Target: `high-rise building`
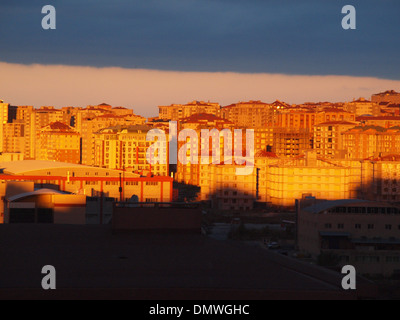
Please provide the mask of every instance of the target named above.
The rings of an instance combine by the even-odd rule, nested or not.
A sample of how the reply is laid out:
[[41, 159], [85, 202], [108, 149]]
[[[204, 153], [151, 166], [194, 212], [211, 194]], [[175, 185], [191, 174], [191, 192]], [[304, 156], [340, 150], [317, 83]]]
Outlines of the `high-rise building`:
[[[149, 147], [153, 145], [156, 141], [146, 141], [147, 133], [154, 128], [144, 125], [138, 125], [134, 126], [116, 126], [102, 129], [95, 133], [94, 150], [94, 165], [99, 167], [112, 169], [127, 170], [140, 173], [150, 173], [161, 176], [169, 176], [169, 162], [168, 157], [169, 153], [168, 142], [162, 151], [167, 157], [165, 164], [160, 163], [152, 166], [147, 160], [147, 152]], [[166, 141], [168, 141], [168, 136], [166, 135]]]
[[53, 122], [38, 131], [39, 133], [36, 142], [36, 160], [46, 160], [76, 164], [80, 164], [80, 135], [69, 126], [60, 122]]
[[95, 133], [102, 129], [108, 128], [108, 127], [120, 125], [122, 126], [141, 125], [145, 124], [146, 119], [140, 116], [132, 115], [125, 115], [106, 114], [92, 118], [87, 118], [82, 121], [81, 125], [82, 147], [82, 164], [89, 165], [95, 165], [94, 153], [95, 155], [94, 149]]
[[318, 155], [330, 158], [345, 158], [346, 151], [343, 144], [343, 138], [342, 133], [358, 125], [354, 122], [338, 121], [333, 121], [331, 122], [326, 122], [315, 126], [314, 133], [314, 138], [313, 145]]
[[309, 129], [297, 129], [288, 127], [290, 128], [274, 128], [273, 135], [273, 144], [272, 151], [280, 157], [296, 157], [303, 154], [307, 150], [312, 149], [312, 137], [311, 133]]
[[275, 117], [281, 107], [277, 104], [270, 104], [264, 103], [260, 101], [250, 101], [248, 102], [241, 102], [224, 107], [221, 110], [221, 116], [226, 119], [234, 123], [237, 127], [256, 128], [260, 128], [268, 126], [273, 126], [275, 121]]
[[393, 90], [389, 90], [384, 92], [372, 95], [371, 101], [374, 103], [380, 104], [381, 103], [396, 104], [400, 104], [400, 93], [397, 92]]
[[400, 127], [393, 127], [388, 129], [376, 126], [358, 126], [343, 133], [343, 145], [347, 152], [347, 157], [350, 159], [366, 159], [372, 157], [377, 157], [387, 155], [400, 154]]
[[8, 123], [3, 125], [3, 135], [4, 133], [3, 141], [3, 152], [8, 153], [20, 153], [24, 156], [25, 146], [25, 131], [24, 133], [25, 126], [23, 120], [16, 120], [12, 123]]
[[359, 99], [345, 104], [345, 109], [349, 112], [354, 113], [358, 116], [369, 115], [376, 116], [380, 116], [381, 114], [381, 109], [379, 105], [379, 104], [369, 101], [364, 98]]
[[219, 117], [221, 106], [217, 103], [208, 102], [200, 101], [194, 101], [185, 105], [177, 104], [173, 104], [169, 106], [159, 106], [159, 118], [163, 120], [179, 121], [183, 119], [191, 116], [195, 114], [213, 114]]
[[1, 100], [0, 101], [0, 152], [3, 152], [4, 138], [4, 125], [8, 123], [8, 118], [9, 104], [3, 102], [5, 101]]

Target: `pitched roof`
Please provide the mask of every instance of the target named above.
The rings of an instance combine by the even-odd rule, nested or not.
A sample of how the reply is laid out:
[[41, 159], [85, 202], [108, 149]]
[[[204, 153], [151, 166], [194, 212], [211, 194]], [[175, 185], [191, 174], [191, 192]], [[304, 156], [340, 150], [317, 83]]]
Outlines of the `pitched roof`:
[[224, 122], [229, 124], [233, 124], [233, 123], [227, 120], [216, 116], [212, 114], [203, 113], [201, 114], [194, 114], [182, 120], [183, 123], [195, 123], [201, 121], [215, 121]]
[[264, 150], [259, 150], [257, 153], [256, 151], [255, 158], [279, 158], [276, 154], [272, 152], [268, 152]]

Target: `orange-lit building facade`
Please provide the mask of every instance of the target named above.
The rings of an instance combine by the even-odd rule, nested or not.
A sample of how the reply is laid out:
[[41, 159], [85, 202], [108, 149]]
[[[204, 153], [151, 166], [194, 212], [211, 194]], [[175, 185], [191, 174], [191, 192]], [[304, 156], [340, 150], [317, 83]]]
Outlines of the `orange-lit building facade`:
[[221, 107], [219, 103], [208, 102], [200, 101], [194, 101], [185, 105], [179, 104], [175, 104], [168, 106], [159, 106], [159, 118], [163, 120], [179, 121], [189, 117], [196, 114], [212, 114], [218, 116], [220, 115], [220, 111]]
[[260, 101], [250, 101], [248, 102], [241, 102], [224, 107], [221, 110], [221, 117], [235, 123], [235, 125], [239, 127], [243, 127], [251, 129], [260, 128], [274, 125], [276, 113], [277, 115], [279, 106], [277, 105], [264, 103]]
[[331, 122], [325, 122], [315, 126], [314, 133], [314, 138], [313, 145], [318, 155], [330, 158], [345, 158], [346, 150], [343, 144], [343, 137], [342, 133], [347, 131], [357, 126], [357, 122], [336, 121]]
[[307, 150], [312, 149], [312, 135], [309, 129], [281, 128], [274, 128], [273, 133], [273, 144], [272, 151], [280, 157], [296, 157], [302, 154]]
[[397, 92], [393, 90], [389, 90], [384, 92], [372, 95], [371, 101], [374, 103], [378, 104], [383, 103], [400, 104], [400, 93]]
[[392, 154], [400, 154], [400, 127], [394, 127], [387, 129], [382, 127], [372, 126], [363, 126], [359, 127], [356, 127], [348, 131], [343, 133], [343, 145], [347, 152], [347, 157], [350, 159], [366, 159], [372, 157], [377, 157]]
[[67, 125], [60, 122], [55, 122], [46, 126], [39, 131], [36, 141], [37, 143], [36, 152], [37, 150], [36, 159], [39, 160], [46, 160], [79, 164], [80, 162], [80, 135]]
[[[154, 128], [142, 125], [135, 126], [118, 126], [102, 129], [95, 133], [94, 144], [94, 165], [99, 167], [122, 170], [127, 170], [139, 173], [150, 173], [159, 176], [168, 176], [169, 172], [168, 157], [169, 153], [168, 142], [163, 151], [167, 157], [165, 164], [157, 164], [152, 166], [147, 160], [146, 156], [148, 148], [156, 142], [155, 140], [151, 141], [146, 141], [147, 133]], [[168, 135], [166, 134], [166, 141], [168, 141]]]
[[374, 117], [379, 116], [381, 115], [381, 111], [380, 106], [376, 103], [370, 101], [363, 98], [359, 99], [345, 104], [345, 109], [349, 112], [356, 114], [358, 116], [369, 115], [376, 116]]

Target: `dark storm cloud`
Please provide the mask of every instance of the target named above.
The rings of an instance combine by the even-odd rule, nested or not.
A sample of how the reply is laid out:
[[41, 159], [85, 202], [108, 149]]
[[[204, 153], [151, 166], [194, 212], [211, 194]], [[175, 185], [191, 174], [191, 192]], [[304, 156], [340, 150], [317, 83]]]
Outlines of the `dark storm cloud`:
[[[0, 6], [2, 17], [0, 21], [0, 60], [8, 62], [102, 66], [188, 71], [220, 71], [281, 73], [292, 74], [339, 74], [400, 79], [400, 65], [399, 60], [400, 40], [398, 42], [400, 2], [396, 0], [378, 1], [374, 0], [328, 1], [308, 0], [304, 1], [224, 0], [139, 0], [128, 1], [92, 0], [47, 1], [27, 0], [18, 1], [2, 0]], [[57, 31], [43, 31], [41, 27], [41, 6], [52, 3], [57, 9]], [[357, 8], [357, 31], [344, 31], [341, 27], [341, 7], [351, 3]]]

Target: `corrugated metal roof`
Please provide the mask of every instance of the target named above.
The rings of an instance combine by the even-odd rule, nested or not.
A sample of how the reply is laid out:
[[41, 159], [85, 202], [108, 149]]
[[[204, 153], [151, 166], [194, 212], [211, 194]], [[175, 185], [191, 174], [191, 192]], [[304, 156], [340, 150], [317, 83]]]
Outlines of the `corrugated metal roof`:
[[93, 168], [87, 166], [76, 164], [49, 161], [39, 160], [26, 160], [22, 161], [18, 161], [6, 162], [0, 163], [0, 169], [2, 169], [5, 174], [23, 174], [34, 171], [50, 169], [69, 168]]
[[34, 191], [20, 194], [9, 197], [7, 200], [11, 202], [28, 197], [38, 195], [55, 195], [66, 194], [68, 193], [58, 191], [51, 189], [41, 189]]

